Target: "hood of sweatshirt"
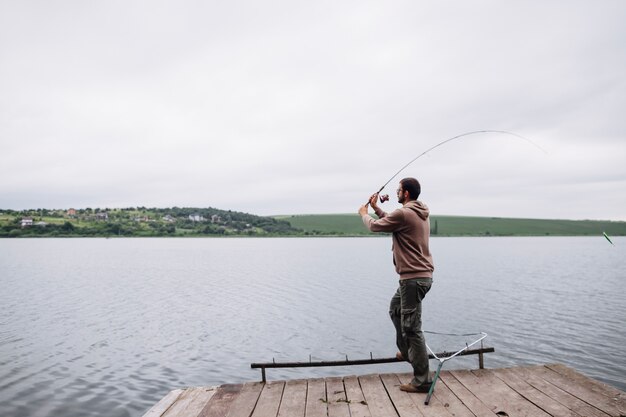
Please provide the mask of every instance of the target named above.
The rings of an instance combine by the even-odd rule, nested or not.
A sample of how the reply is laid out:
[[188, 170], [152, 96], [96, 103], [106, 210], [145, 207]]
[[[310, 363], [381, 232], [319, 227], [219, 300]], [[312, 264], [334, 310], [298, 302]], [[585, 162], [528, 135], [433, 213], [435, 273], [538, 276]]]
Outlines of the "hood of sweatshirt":
[[426, 220], [429, 216], [429, 210], [427, 206], [422, 202], [418, 200], [415, 200], [408, 203], [403, 207], [415, 212], [418, 216], [424, 220]]

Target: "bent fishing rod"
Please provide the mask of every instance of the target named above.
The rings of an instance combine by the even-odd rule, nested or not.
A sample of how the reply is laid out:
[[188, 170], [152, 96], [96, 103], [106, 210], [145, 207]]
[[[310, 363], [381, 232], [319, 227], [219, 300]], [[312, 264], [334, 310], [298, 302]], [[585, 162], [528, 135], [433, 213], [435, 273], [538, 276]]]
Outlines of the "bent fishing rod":
[[[414, 162], [431, 151], [451, 141], [472, 135], [486, 133], [493, 133], [513, 136], [526, 141], [536, 147], [543, 152], [547, 153], [546, 151], [534, 142], [527, 138], [518, 134], [512, 132], [500, 130], [478, 130], [464, 133], [447, 139], [429, 148], [417, 156], [407, 163], [401, 168], [384, 184], [380, 188], [374, 195], [378, 195], [391, 181], [405, 169]], [[389, 199], [389, 195], [382, 195], [379, 202], [383, 203]], [[370, 203], [369, 199], [365, 205], [367, 207]]]

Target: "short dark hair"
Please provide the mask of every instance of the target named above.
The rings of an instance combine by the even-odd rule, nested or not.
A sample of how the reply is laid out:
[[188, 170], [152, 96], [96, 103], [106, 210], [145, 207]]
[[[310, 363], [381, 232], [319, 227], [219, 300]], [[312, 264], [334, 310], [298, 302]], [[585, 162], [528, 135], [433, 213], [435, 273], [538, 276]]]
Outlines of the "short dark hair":
[[401, 179], [400, 184], [402, 185], [402, 189], [409, 192], [410, 200], [417, 200], [421, 192], [421, 186], [418, 180], [411, 177]]

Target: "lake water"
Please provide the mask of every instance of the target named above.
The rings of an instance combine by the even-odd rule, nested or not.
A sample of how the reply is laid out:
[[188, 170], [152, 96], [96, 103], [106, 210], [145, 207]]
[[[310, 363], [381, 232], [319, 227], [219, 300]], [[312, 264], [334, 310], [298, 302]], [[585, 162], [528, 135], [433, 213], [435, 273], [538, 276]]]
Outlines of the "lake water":
[[[140, 416], [172, 388], [260, 380], [260, 371], [250, 369], [250, 362], [333, 360], [394, 356], [394, 329], [388, 317], [388, 303], [398, 284], [392, 267], [389, 237], [375, 238], [205, 239], [0, 239], [0, 416]], [[487, 367], [560, 362], [626, 391], [626, 238], [614, 238], [615, 247], [601, 237], [433, 238], [430, 243], [436, 266], [433, 288], [424, 302], [424, 329], [444, 333], [488, 332], [487, 344], [497, 350], [485, 357]], [[410, 371], [407, 363], [359, 367], [268, 370], [268, 379]], [[448, 361], [443, 369], [477, 367], [476, 356]], [[459, 347], [453, 337], [440, 343], [452, 350]], [[437, 335], [426, 335], [430, 345], [439, 343]]]

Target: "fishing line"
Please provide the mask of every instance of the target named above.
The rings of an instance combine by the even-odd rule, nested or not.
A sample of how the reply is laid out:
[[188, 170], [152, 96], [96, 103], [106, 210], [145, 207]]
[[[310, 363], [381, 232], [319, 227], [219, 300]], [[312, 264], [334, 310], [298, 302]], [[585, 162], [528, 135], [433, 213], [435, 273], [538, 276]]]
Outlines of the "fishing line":
[[[492, 133], [503, 134], [513, 136], [526, 141], [534, 146], [543, 152], [547, 154], [547, 152], [533, 141], [525, 137], [515, 133], [507, 131], [499, 130], [478, 130], [464, 133], [447, 139], [429, 148], [417, 156], [407, 163], [394, 174], [375, 194], [378, 194], [399, 174], [410, 165], [421, 157], [425, 155], [431, 151], [447, 143], [460, 138], [472, 135], [486, 133]], [[369, 205], [369, 199], [365, 206]], [[382, 196], [380, 201], [383, 202]], [[388, 199], [388, 196], [385, 198]]]

